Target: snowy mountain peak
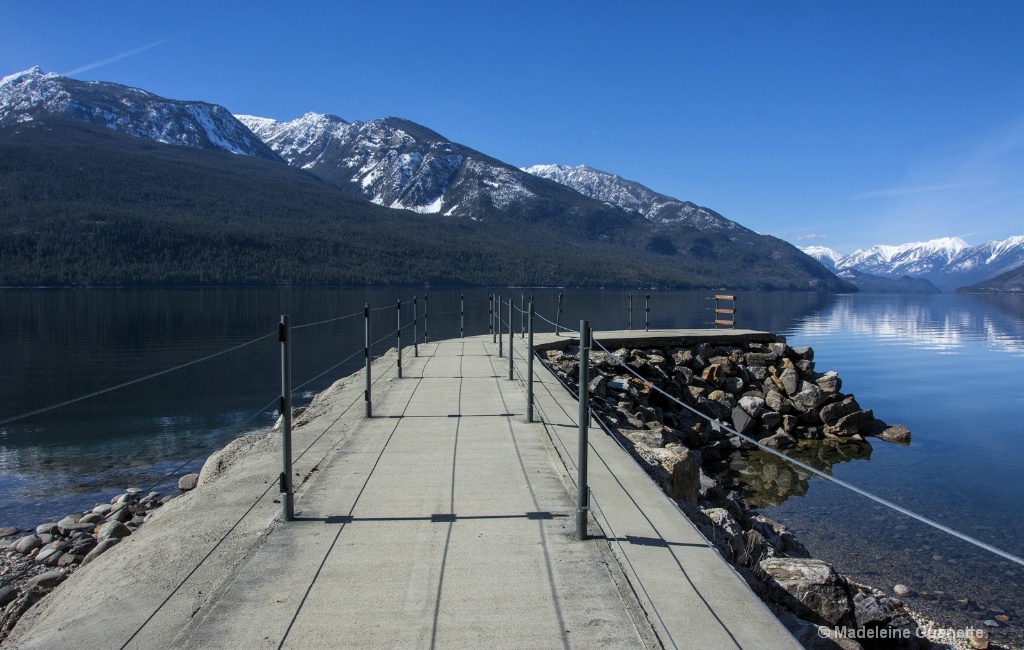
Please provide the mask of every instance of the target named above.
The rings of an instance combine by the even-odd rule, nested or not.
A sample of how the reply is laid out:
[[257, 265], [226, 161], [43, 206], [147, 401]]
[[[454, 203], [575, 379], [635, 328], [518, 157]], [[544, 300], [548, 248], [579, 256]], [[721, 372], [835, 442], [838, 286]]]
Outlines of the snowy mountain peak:
[[84, 82], [52, 73], [43, 73], [37, 66], [28, 70], [5, 77], [0, 83], [0, 127], [42, 118], [57, 117], [82, 121], [107, 127], [132, 136], [145, 138], [164, 143], [203, 149], [219, 150], [276, 160], [280, 160], [265, 144], [221, 106], [200, 102], [189, 102], [166, 99], [140, 89], [106, 82]]
[[459, 206], [446, 204], [445, 195], [466, 159], [466, 149], [415, 123], [398, 118], [386, 118], [364, 122], [348, 122], [337, 116], [328, 114], [308, 113], [287, 123], [248, 115], [235, 116], [291, 165], [312, 171], [328, 181], [350, 188], [359, 195], [377, 204], [424, 213], [451, 213]]
[[843, 253], [827, 247], [819, 246], [812, 246], [799, 249], [810, 256], [813, 257], [830, 269], [835, 271], [836, 264], [846, 256]]
[[584, 195], [624, 209], [638, 213], [650, 221], [660, 224], [683, 224], [701, 228], [709, 228], [723, 230], [735, 230], [743, 227], [708, 209], [655, 192], [641, 184], [585, 165], [574, 167], [555, 164], [542, 164], [524, 168], [525, 172], [560, 183], [569, 187]]
[[897, 245], [878, 245], [846, 255], [824, 247], [808, 247], [801, 250], [841, 273], [847, 270], [890, 278], [898, 278], [906, 275], [930, 280], [945, 291], [976, 283], [1024, 265], [1024, 236], [1014, 236], [1004, 240], [990, 241], [978, 246], [973, 246], [961, 238], [949, 237]]

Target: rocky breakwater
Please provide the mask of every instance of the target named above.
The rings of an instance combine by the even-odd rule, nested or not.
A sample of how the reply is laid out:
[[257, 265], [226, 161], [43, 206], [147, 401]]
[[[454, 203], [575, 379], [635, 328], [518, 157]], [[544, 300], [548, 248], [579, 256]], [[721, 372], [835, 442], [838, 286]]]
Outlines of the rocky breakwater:
[[[0, 643], [4, 640], [22, 615], [80, 567], [86, 565], [130, 535], [146, 522], [149, 514], [177, 495], [162, 496], [157, 491], [143, 495], [141, 488], [128, 488], [125, 492], [111, 498], [109, 502], [98, 504], [90, 510], [66, 516], [58, 521], [41, 524], [34, 529], [22, 530], [11, 528], [0, 528], [0, 624]], [[179, 491], [186, 491], [195, 488], [197, 473], [179, 478]]]
[[[817, 372], [812, 348], [790, 347], [780, 336], [776, 341], [720, 345], [704, 342], [687, 345], [649, 345], [640, 340], [611, 352], [593, 351], [588, 375], [592, 409], [603, 425], [642, 464], [709, 540], [806, 647], [929, 647], [915, 619], [899, 599], [840, 575], [830, 564], [811, 558], [806, 548], [785, 526], [757, 512], [744, 496], [742, 476], [733, 470], [734, 466], [751, 467], [747, 460], [751, 452], [769, 455], [750, 440], [780, 451], [815, 459], [842, 459], [871, 453], [868, 437], [909, 445], [910, 433], [904, 426], [887, 424], [843, 391], [837, 372]], [[575, 391], [579, 375], [578, 345], [544, 350], [550, 369]], [[833, 634], [834, 629], [852, 630], [860, 642]], [[719, 423], [730, 426], [749, 440], [725, 430]], [[804, 485], [811, 474], [801, 469]]]

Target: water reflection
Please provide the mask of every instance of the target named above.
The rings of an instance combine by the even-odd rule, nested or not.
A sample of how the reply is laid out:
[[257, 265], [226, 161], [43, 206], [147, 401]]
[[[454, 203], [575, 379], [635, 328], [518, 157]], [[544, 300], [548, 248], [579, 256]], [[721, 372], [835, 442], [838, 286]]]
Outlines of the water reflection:
[[[757, 449], [730, 461], [727, 480], [732, 486], [738, 487], [745, 502], [755, 508], [780, 505], [791, 497], [805, 496], [813, 474], [773, 454]], [[873, 450], [869, 441], [828, 440], [800, 440], [796, 446], [784, 451], [786, 455], [831, 476], [833, 465], [858, 460], [869, 460]]]
[[1016, 354], [1024, 354], [1024, 296], [1003, 295], [999, 296], [961, 296], [946, 294], [925, 296], [911, 295], [886, 296], [865, 294], [839, 296], [831, 307], [804, 318], [799, 323], [797, 329], [805, 334], [812, 335], [841, 331], [874, 338], [893, 344], [907, 344], [940, 352], [958, 352], [971, 342], [977, 341]]

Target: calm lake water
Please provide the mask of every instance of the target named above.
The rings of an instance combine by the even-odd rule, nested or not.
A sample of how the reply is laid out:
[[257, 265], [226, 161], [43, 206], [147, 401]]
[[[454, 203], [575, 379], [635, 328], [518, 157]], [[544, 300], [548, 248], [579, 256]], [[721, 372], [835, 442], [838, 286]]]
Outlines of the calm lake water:
[[[908, 448], [877, 441], [828, 461], [835, 476], [1019, 556], [1024, 554], [1024, 417], [1024, 296], [916, 296], [755, 293], [739, 295], [738, 326], [784, 333], [792, 345], [814, 347], [818, 371], [838, 370], [846, 391], [883, 420], [908, 426], [914, 437]], [[402, 300], [406, 323], [411, 319], [413, 295], [422, 316], [425, 289], [231, 289], [0, 290], [0, 421], [204, 357], [275, 332], [280, 315], [289, 313], [293, 327], [350, 315], [354, 316], [294, 330], [293, 375], [298, 403], [362, 366], [363, 304], [370, 302], [375, 355], [394, 345], [395, 301]], [[177, 476], [199, 469], [207, 454], [239, 435], [273, 424], [279, 385], [279, 345], [273, 335], [226, 354], [153, 379], [0, 426], [0, 524], [27, 527], [94, 505], [131, 485], [175, 493]], [[901, 581], [927, 594], [914, 604], [923, 609], [956, 607], [956, 598], [971, 598], [983, 609], [997, 607], [1024, 615], [1024, 569], [883, 509], [836, 486], [754, 458], [748, 497], [763, 501], [765, 513], [791, 526], [813, 552], [864, 581], [886, 589]], [[627, 291], [566, 291], [561, 322], [571, 328], [588, 317], [597, 332], [628, 325]], [[706, 327], [712, 318], [706, 292], [651, 292], [651, 327]], [[429, 335], [434, 339], [459, 336], [459, 290], [429, 291]], [[487, 332], [487, 289], [465, 290], [467, 335]], [[553, 319], [559, 290], [534, 290], [538, 313]], [[644, 328], [644, 293], [633, 292], [633, 328]], [[519, 303], [524, 291], [503, 289]]]

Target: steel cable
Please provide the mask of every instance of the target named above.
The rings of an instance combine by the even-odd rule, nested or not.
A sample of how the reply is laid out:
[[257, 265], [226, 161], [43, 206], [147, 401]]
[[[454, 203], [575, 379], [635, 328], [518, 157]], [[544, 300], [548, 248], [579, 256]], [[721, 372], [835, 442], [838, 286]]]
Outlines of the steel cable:
[[362, 311], [355, 313], [316, 322], [299, 325], [291, 326], [290, 330], [297, 330], [329, 323], [343, 320], [363, 315]]
[[52, 405], [9, 418], [0, 421], [0, 426], [22, 419], [36, 415], [114, 391], [192, 366], [234, 351], [276, 335], [276, 331], [260, 337], [207, 356], [135, 379]]
[[709, 422], [714, 430], [723, 429], [754, 445], [763, 450], [789, 462], [827, 481], [845, 488], [873, 501], [968, 543], [997, 555], [1024, 567], [1024, 559], [967, 535], [938, 522], [875, 495], [849, 483], [829, 475], [789, 456], [739, 432], [718, 420], [701, 412], [664, 391], [642, 377], [601, 344], [597, 339], [593, 339], [594, 343], [631, 374], [665, 397]]

